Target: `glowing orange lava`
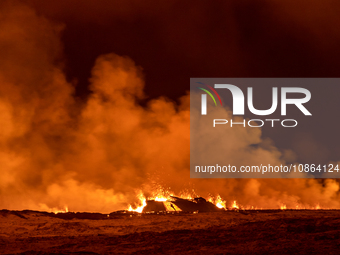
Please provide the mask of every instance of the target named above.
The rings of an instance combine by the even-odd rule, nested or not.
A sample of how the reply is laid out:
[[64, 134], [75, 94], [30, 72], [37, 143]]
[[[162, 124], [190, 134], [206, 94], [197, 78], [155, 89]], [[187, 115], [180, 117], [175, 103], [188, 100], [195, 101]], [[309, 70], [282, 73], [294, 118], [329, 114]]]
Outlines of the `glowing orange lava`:
[[232, 209], [239, 209], [239, 207], [236, 202], [235, 200], [232, 205]]
[[69, 206], [65, 206], [64, 210], [58, 210], [54, 208], [52, 210], [53, 213], [56, 214], [61, 213], [65, 213], [69, 212], [68, 207]]
[[[195, 193], [193, 189], [191, 193], [187, 191], [184, 193], [180, 193], [180, 195], [175, 195], [167, 189], [159, 188], [146, 197], [141, 189], [137, 194], [139, 201], [135, 206], [129, 205], [128, 211], [133, 212], [142, 213], [144, 208], [147, 204], [147, 200], [153, 200], [159, 202], [163, 202], [167, 212], [168, 211], [180, 211], [182, 210], [170, 202], [173, 201], [172, 195], [184, 199], [192, 200], [193, 202], [194, 197], [200, 197]], [[241, 208], [245, 210], [261, 210], [264, 208], [259, 208], [253, 205], [248, 205], [246, 206], [238, 204], [235, 199], [230, 206], [227, 206], [227, 202], [219, 195], [215, 196], [210, 196], [207, 200], [212, 203], [218, 208], [227, 210], [229, 209], [234, 210], [238, 210]], [[323, 208], [318, 204], [313, 206], [309, 205], [296, 204], [292, 206], [288, 206], [286, 203], [281, 203], [278, 207], [269, 209], [276, 209], [278, 208], [282, 210], [305, 210], [303, 209], [312, 210], [318, 210]], [[57, 213], [68, 212], [67, 206], [65, 210], [59, 210], [53, 212]]]

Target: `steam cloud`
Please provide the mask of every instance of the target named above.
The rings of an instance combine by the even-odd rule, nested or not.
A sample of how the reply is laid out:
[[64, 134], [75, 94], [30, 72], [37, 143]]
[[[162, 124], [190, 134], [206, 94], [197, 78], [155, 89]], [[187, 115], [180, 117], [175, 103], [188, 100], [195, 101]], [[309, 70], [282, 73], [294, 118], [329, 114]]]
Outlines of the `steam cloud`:
[[[92, 93], [85, 104], [79, 102], [74, 96], [74, 87], [66, 79], [63, 70], [63, 55], [60, 34], [63, 27], [37, 15], [33, 9], [16, 2], [2, 2], [0, 8], [0, 172], [0, 207], [8, 209], [25, 209], [46, 210], [50, 208], [63, 208], [67, 205], [71, 211], [89, 211], [108, 212], [126, 208], [129, 203], [138, 201], [136, 194], [140, 188], [147, 195], [160, 186], [169, 189], [176, 194], [194, 189], [196, 195], [205, 196], [219, 194], [229, 201], [236, 200], [243, 205], [251, 205], [258, 208], [278, 208], [282, 203], [294, 209], [296, 205], [313, 206], [317, 204], [325, 208], [340, 208], [338, 191], [339, 187], [338, 181], [329, 179], [323, 182], [311, 179], [270, 180], [258, 179], [192, 180], [189, 176], [189, 95], [185, 96], [177, 104], [165, 98], [152, 99], [144, 108], [138, 102], [146, 96], [143, 91], [144, 83], [142, 70], [129, 58], [112, 53], [98, 57], [93, 68], [90, 88]], [[250, 164], [262, 161], [282, 163], [293, 152], [287, 152], [283, 155], [270, 141], [262, 139], [260, 130], [250, 130], [241, 127], [226, 135], [225, 139], [239, 146], [236, 148], [223, 148], [235, 163], [245, 160]], [[250, 150], [250, 144], [256, 144], [259, 146]]]

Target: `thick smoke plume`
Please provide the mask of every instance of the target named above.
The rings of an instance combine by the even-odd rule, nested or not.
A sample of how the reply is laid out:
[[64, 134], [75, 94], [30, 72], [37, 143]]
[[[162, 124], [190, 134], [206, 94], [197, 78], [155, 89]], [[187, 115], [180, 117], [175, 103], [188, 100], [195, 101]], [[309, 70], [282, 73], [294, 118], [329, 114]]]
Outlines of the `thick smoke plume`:
[[[228, 201], [237, 200], [239, 204], [261, 208], [278, 208], [282, 203], [294, 209], [297, 205], [313, 207], [318, 204], [326, 208], [340, 208], [338, 191], [340, 185], [334, 180], [328, 180], [322, 183], [313, 179], [267, 180], [244, 179], [240, 180], [192, 180], [189, 175], [189, 96], [184, 96], [178, 104], [165, 98], [151, 99], [144, 108], [138, 103], [147, 96], [143, 93], [144, 84], [143, 71], [128, 57], [109, 54], [98, 57], [93, 68], [90, 88], [92, 92], [85, 104], [78, 101], [74, 96], [74, 87], [66, 79], [63, 70], [63, 51], [60, 37], [63, 27], [37, 15], [33, 9], [17, 3], [3, 2], [0, 7], [0, 188], [0, 207], [8, 209], [24, 209], [47, 210], [54, 208], [61, 209], [66, 206], [73, 211], [92, 211], [107, 212], [127, 208], [128, 204], [138, 201], [136, 194], [142, 189], [146, 197], [160, 187], [175, 194], [187, 191], [193, 195], [207, 196], [219, 194]], [[262, 139], [260, 130], [255, 131], [243, 128], [226, 135], [225, 139], [238, 146], [235, 152], [235, 147], [225, 148], [226, 155], [236, 163], [247, 158], [249, 164], [262, 161], [282, 163], [292, 152], [281, 153], [270, 141]], [[255, 143], [259, 146], [250, 149]], [[225, 109], [226, 115], [231, 113]]]

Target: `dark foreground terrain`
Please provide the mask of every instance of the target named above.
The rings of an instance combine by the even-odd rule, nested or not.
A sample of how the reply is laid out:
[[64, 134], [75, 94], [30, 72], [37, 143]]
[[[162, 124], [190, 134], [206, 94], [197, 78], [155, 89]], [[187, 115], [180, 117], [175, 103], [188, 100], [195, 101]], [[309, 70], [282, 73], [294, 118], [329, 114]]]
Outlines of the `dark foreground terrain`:
[[0, 254], [7, 254], [296, 254], [340, 254], [340, 211], [332, 210], [321, 210], [309, 211], [305, 210], [241, 211], [232, 211], [213, 213], [183, 214], [145, 214], [141, 215], [124, 213], [113, 213], [109, 215], [78, 213], [55, 214], [30, 211], [13, 211], [1, 210], [0, 215]]

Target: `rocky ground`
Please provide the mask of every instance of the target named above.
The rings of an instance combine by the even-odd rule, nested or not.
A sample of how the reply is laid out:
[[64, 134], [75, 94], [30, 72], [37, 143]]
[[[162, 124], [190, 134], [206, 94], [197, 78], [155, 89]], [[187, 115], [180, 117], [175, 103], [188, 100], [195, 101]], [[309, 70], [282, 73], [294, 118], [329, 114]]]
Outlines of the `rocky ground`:
[[232, 211], [212, 213], [137, 214], [121, 213], [113, 213], [109, 215], [85, 213], [74, 213], [58, 214], [29, 211], [15, 211], [1, 210], [0, 215], [0, 254], [7, 254], [295, 254], [339, 254], [340, 248], [340, 211], [332, 210], [289, 210], [255, 211]]

